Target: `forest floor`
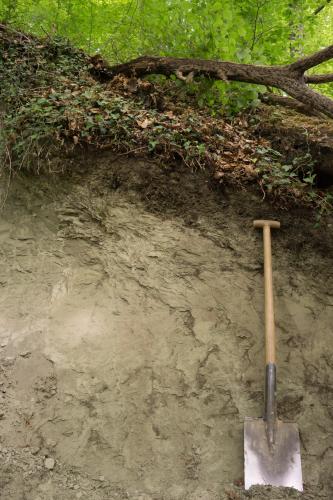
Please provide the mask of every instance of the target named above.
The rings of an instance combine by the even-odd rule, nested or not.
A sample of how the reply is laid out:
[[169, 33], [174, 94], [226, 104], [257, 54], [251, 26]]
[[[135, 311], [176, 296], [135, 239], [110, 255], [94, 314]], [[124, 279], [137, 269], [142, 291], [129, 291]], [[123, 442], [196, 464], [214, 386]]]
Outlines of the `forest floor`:
[[42, 39], [12, 30], [0, 23], [0, 39], [2, 84], [0, 90], [0, 152], [4, 172], [11, 174], [21, 170], [37, 173], [45, 172], [56, 173], [71, 170], [71, 162], [64, 162], [64, 158], [72, 157], [83, 151], [111, 151], [123, 157], [154, 159], [163, 168], [184, 165], [191, 171], [207, 170], [215, 182], [238, 189], [256, 188], [263, 198], [284, 209], [303, 206], [314, 209], [319, 217], [332, 212], [333, 202], [332, 184], [333, 172], [333, 126], [331, 120], [303, 116], [293, 111], [286, 112], [277, 107], [265, 106], [231, 117], [224, 114], [220, 104], [208, 107], [205, 82], [200, 79], [190, 84], [174, 79], [167, 80], [154, 76], [147, 79], [129, 78], [119, 75], [110, 81], [103, 79], [103, 60], [97, 56], [92, 58], [71, 46], [66, 40], [49, 37]]
[[[143, 500], [284, 499], [289, 498], [330, 499], [333, 491], [332, 461], [333, 419], [332, 395], [333, 379], [331, 328], [333, 316], [332, 267], [333, 220], [318, 229], [305, 211], [277, 211], [253, 193], [213, 190], [207, 173], [193, 174], [187, 169], [163, 172], [157, 163], [124, 159], [118, 162], [109, 152], [78, 159], [70, 177], [20, 177], [13, 183], [0, 222], [1, 250], [0, 280], [1, 286], [0, 350], [1, 360], [1, 398], [0, 497], [4, 500], [132, 499]], [[245, 416], [261, 416], [263, 405], [263, 279], [261, 234], [252, 229], [252, 220], [261, 217], [279, 218], [283, 226], [273, 234], [273, 244], [278, 340], [278, 402], [281, 419], [296, 421], [300, 429], [305, 493], [271, 488], [256, 488], [243, 492], [243, 425]]]
[[[3, 157], [1, 176], [0, 263], [1, 312], [0, 319], [0, 500], [108, 500], [112, 499], [159, 500], [332, 499], [333, 484], [333, 377], [331, 329], [333, 317], [333, 227], [330, 180], [312, 177], [317, 163], [324, 159], [330, 171], [332, 123], [276, 109], [234, 118], [212, 117], [208, 109], [196, 108], [183, 87], [119, 78], [110, 83], [96, 82], [89, 72], [94, 63], [62, 41], [41, 40], [0, 26], [3, 84], [0, 91]], [[283, 226], [273, 234], [274, 271], [278, 341], [278, 405], [280, 418], [297, 422], [300, 430], [305, 492], [258, 487], [243, 491], [243, 428], [245, 416], [262, 416], [264, 367], [262, 235], [251, 227], [255, 218], [278, 218]]]

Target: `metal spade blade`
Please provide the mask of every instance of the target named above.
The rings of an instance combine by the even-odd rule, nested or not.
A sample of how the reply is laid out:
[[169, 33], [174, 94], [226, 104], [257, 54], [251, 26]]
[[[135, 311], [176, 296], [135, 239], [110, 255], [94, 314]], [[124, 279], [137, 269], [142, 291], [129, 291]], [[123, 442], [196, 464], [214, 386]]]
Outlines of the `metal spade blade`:
[[252, 485], [267, 485], [288, 487], [292, 487], [303, 492], [299, 431], [296, 424], [292, 423], [284, 423], [278, 420], [276, 424], [275, 443], [271, 446], [268, 445], [266, 422], [262, 419], [251, 419], [249, 418], [245, 420], [244, 429], [244, 448], [245, 470], [245, 489], [249, 489]]

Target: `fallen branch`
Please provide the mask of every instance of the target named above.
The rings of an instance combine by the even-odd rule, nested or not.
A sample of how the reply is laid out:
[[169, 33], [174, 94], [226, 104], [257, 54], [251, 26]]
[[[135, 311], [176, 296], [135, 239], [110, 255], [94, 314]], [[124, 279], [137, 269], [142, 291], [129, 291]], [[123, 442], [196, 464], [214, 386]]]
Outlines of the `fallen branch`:
[[292, 98], [272, 93], [265, 93], [259, 95], [260, 100], [265, 103], [272, 105], [277, 105], [285, 107], [289, 109], [292, 109], [298, 112], [308, 116], [314, 116], [322, 118], [325, 116], [323, 114], [317, 111], [312, 109], [311, 107], [299, 102]]
[[305, 75], [305, 82], [307, 83], [320, 84], [333, 82], [333, 73], [329, 74], [317, 75]]
[[278, 88], [282, 90], [295, 99], [316, 111], [324, 114], [333, 119], [333, 100], [308, 87], [307, 83], [324, 83], [333, 81], [333, 74], [306, 76], [305, 71], [333, 58], [333, 45], [324, 49], [288, 65], [276, 66], [263, 66], [222, 61], [195, 59], [186, 59], [167, 57], [159, 57], [143, 56], [129, 62], [110, 67], [100, 58], [95, 56], [91, 59], [93, 75], [101, 81], [107, 81], [119, 74], [138, 77], [151, 74], [162, 74], [168, 76], [173, 74], [180, 75], [185, 79], [187, 75], [202, 76], [217, 80], [243, 82]]

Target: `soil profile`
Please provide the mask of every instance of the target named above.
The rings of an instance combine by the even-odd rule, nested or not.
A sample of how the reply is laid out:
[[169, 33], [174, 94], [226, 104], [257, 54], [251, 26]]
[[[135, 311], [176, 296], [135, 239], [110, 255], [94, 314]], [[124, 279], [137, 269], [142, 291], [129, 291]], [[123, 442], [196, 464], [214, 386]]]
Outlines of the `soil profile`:
[[[212, 185], [207, 174], [114, 157], [106, 153], [80, 159], [71, 176], [42, 177], [17, 176], [12, 182], [0, 221], [1, 256], [0, 267], [1, 304], [0, 327], [1, 381], [0, 497], [4, 500], [97, 499], [186, 500], [286, 498], [330, 499], [333, 493], [333, 345], [332, 338], [333, 298], [332, 248], [333, 220], [322, 220], [319, 227], [309, 211], [278, 212], [251, 193], [222, 190]], [[283, 226], [273, 234], [273, 255], [278, 352], [278, 409], [283, 421], [296, 421], [300, 429], [305, 493], [269, 488], [243, 489], [243, 428], [244, 416], [262, 416], [264, 367], [263, 340], [263, 267], [261, 234], [252, 228], [253, 218], [278, 218]]]

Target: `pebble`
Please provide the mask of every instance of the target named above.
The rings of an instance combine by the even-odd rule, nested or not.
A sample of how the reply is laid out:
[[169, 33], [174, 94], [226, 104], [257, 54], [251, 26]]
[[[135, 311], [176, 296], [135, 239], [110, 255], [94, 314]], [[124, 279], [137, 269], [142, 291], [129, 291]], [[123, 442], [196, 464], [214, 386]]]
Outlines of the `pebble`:
[[3, 363], [2, 361], [3, 366], [10, 366], [14, 364], [15, 360], [15, 358], [13, 357], [6, 357], [3, 361]]
[[57, 445], [57, 442], [53, 440], [49, 439], [46, 440], [46, 445], [49, 449], [50, 447], [53, 448]]
[[47, 469], [52, 470], [54, 468], [55, 464], [55, 460], [52, 458], [46, 458], [44, 464]]
[[9, 342], [5, 341], [0, 344], [1, 346], [1, 348], [3, 348], [7, 346], [9, 344], [7, 343]]
[[23, 351], [25, 352], [21, 352], [20, 355], [22, 357], [27, 358], [25, 357], [30, 357], [31, 353], [30, 351]]

